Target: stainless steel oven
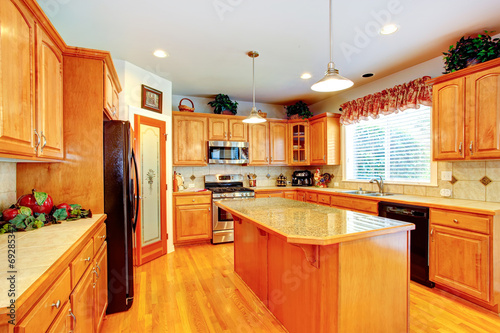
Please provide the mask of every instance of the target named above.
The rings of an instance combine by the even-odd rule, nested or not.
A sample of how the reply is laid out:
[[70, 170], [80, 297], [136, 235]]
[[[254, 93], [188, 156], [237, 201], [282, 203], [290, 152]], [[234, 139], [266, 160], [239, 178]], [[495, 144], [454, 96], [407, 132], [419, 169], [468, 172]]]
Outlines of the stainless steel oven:
[[208, 160], [209, 164], [245, 164], [249, 162], [248, 153], [248, 149], [249, 145], [248, 142], [219, 141], [208, 141]]

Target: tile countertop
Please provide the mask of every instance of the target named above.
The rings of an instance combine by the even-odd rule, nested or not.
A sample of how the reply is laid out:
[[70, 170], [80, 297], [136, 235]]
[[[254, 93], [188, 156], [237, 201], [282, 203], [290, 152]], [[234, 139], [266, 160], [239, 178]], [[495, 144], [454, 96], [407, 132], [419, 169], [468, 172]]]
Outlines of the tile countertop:
[[345, 210], [281, 198], [261, 198], [259, 199], [231, 200], [218, 202], [215, 204], [242, 218], [251, 221], [266, 231], [286, 237], [288, 243], [318, 245], [328, 245], [386, 234], [410, 230], [415, 228], [414, 224]]
[[361, 195], [342, 193], [348, 191], [353, 191], [352, 189], [330, 188], [320, 188], [312, 186], [308, 187], [298, 186], [279, 187], [275, 186], [273, 187], [255, 187], [256, 192], [263, 191], [269, 191], [273, 190], [278, 191], [292, 190], [321, 192], [346, 196], [355, 197], [359, 199], [364, 199], [376, 201], [381, 201], [423, 206], [431, 208], [453, 209], [465, 212], [492, 215], [500, 215], [500, 203], [480, 201], [457, 199], [444, 198], [397, 194], [381, 197], [377, 197]]
[[[14, 233], [15, 237], [15, 266], [14, 271], [16, 271], [16, 299], [20, 296], [37, 280], [67, 251], [96, 224], [101, 222], [105, 215], [101, 214], [94, 214], [92, 218], [66, 222], [60, 224], [47, 226], [40, 229], [26, 232], [20, 232]], [[8, 234], [2, 234], [0, 240], [0, 309], [6, 308], [9, 304], [8, 292], [10, 283], [7, 279], [10, 275], [7, 271], [11, 271], [8, 260]]]

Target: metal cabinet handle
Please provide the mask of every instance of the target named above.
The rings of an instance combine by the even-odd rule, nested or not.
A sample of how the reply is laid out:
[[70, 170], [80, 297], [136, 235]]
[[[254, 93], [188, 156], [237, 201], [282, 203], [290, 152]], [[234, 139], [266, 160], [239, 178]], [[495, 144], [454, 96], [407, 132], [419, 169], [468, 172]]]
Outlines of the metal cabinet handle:
[[227, 136], [227, 132], [224, 132], [224, 138], [228, 137]]
[[459, 146], [458, 150], [459, 148], [459, 152], [461, 156], [462, 154], [462, 142], [460, 142]]
[[69, 316], [73, 318], [74, 322], [74, 326], [76, 326], [77, 322], [77, 319], [75, 315], [73, 314], [71, 309], [69, 309]]
[[268, 156], [267, 158], [266, 156], [266, 162], [270, 161], [269, 160]]
[[229, 137], [231, 140], [232, 138], [232, 132], [230, 132]]
[[271, 155], [270, 161], [273, 162], [273, 157]]
[[432, 228], [430, 234], [432, 242], [434, 242], [433, 234], [434, 232], [434, 228]]
[[57, 300], [57, 302], [51, 304], [51, 306], [57, 308], [55, 309], [59, 309], [60, 305], [61, 305], [61, 301], [59, 300]]
[[39, 147], [41, 142], [40, 137], [40, 136], [37, 131], [38, 130], [34, 129], [34, 134], [35, 134], [37, 138], [34, 149], [35, 153], [37, 152], [38, 148]]
[[472, 156], [473, 154], [473, 141], [471, 141], [470, 144], [469, 149]]
[[45, 135], [43, 134], [43, 130], [41, 133], [42, 140], [43, 138], [43, 143], [41, 147], [41, 153], [43, 153], [43, 150], [47, 143], [47, 141]]
[[454, 219], [453, 222], [458, 224], [460, 222], [456, 219]]
[[195, 202], [195, 199], [192, 199], [192, 202]]
[[209, 207], [208, 206], [208, 211], [211, 212], [211, 208]]
[[98, 278], [99, 277], [101, 273], [101, 269], [99, 265], [97, 264], [99, 263], [96, 263], [96, 266], [99, 270]]
[[207, 160], [206, 155], [204, 158], [205, 163]]
[[90, 262], [91, 261], [91, 257], [89, 257], [83, 260], [86, 261]]
[[97, 279], [99, 278], [99, 274], [95, 268], [94, 267], [93, 272], [96, 276], [96, 280]]
[[101, 239], [105, 239], [106, 237], [106, 235], [101, 235], [103, 236], [100, 236], [97, 238]]
[[326, 155], [323, 156], [323, 161], [326, 161]]

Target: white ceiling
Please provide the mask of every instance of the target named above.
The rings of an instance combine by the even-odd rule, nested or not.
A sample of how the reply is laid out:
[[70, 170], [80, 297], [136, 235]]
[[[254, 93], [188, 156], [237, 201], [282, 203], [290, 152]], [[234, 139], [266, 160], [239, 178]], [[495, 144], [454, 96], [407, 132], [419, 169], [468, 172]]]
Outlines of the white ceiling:
[[[333, 93], [321, 93], [310, 90], [310, 86], [322, 77], [329, 61], [328, 12], [328, 0], [186, 0], [182, 1], [138, 0], [37, 0], [68, 45], [109, 50], [114, 58], [126, 60], [172, 81], [174, 94], [207, 97], [220, 93], [228, 94], [232, 99], [251, 101], [252, 97], [252, 61], [245, 53], [254, 49], [261, 54], [255, 61], [257, 102], [284, 104], [302, 99], [309, 104], [331, 97]], [[354, 81], [355, 87], [438, 56], [462, 36], [500, 28], [500, 0], [333, 0], [334, 62], [342, 75]], [[398, 33], [387, 36], [370, 33], [379, 26], [380, 22], [389, 21], [400, 26]], [[159, 48], [166, 50], [171, 55], [161, 60], [153, 56], [152, 52]], [[314, 78], [305, 81], [298, 77], [304, 72], [310, 72]], [[374, 78], [366, 79], [360, 76], [368, 71], [375, 74]], [[389, 15], [378, 19], [376, 13]]]

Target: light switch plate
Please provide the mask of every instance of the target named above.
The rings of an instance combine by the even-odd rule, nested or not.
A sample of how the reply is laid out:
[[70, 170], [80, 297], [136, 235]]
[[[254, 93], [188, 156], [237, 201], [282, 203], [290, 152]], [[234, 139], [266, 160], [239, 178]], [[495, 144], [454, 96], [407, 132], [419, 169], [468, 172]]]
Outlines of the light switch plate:
[[452, 171], [442, 171], [441, 174], [441, 180], [447, 181], [451, 181], [452, 179]]
[[450, 189], [441, 189], [440, 191], [440, 195], [444, 197], [450, 197], [452, 192]]

